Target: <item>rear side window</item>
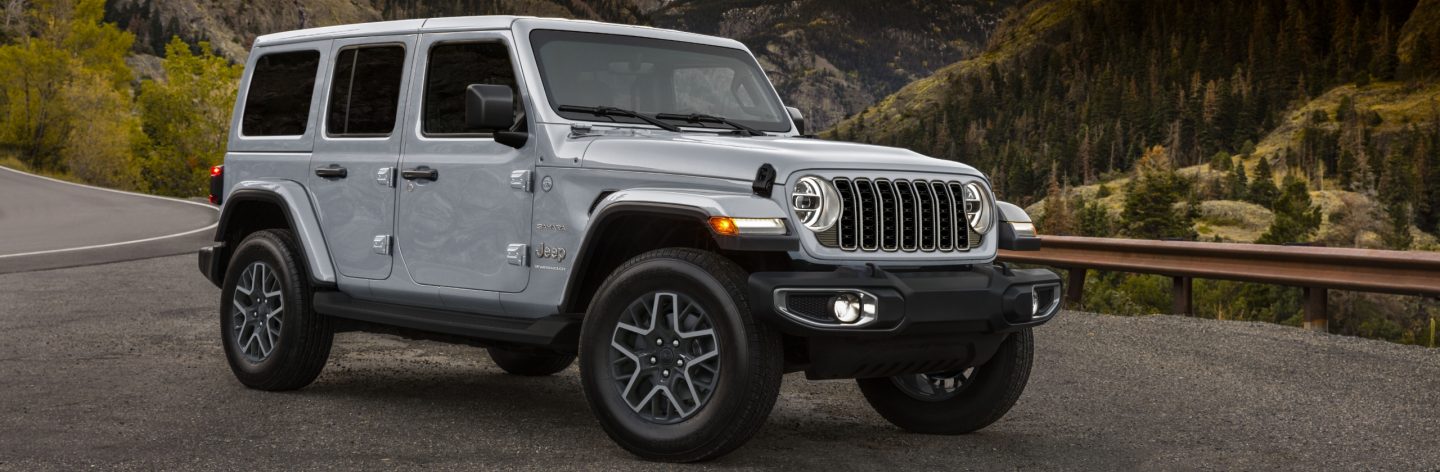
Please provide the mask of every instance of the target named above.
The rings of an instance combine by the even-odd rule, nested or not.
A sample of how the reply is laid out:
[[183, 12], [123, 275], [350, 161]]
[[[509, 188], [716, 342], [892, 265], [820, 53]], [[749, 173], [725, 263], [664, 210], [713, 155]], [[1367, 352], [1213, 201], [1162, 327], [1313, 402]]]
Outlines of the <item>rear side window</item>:
[[476, 84], [508, 85], [515, 94], [516, 110], [521, 109], [515, 76], [506, 45], [496, 42], [440, 44], [431, 48], [427, 67], [423, 106], [423, 132], [428, 135], [481, 134], [476, 130], [465, 129], [464, 104], [464, 95], [469, 85]]
[[333, 136], [363, 136], [377, 137], [390, 135], [395, 126], [406, 51], [400, 45], [344, 49], [337, 57], [329, 102], [327, 122], [327, 133]]
[[307, 128], [309, 112], [319, 60], [319, 52], [314, 50], [266, 54], [258, 59], [252, 73], [250, 88], [247, 94], [241, 132], [247, 136], [294, 136], [303, 135]]

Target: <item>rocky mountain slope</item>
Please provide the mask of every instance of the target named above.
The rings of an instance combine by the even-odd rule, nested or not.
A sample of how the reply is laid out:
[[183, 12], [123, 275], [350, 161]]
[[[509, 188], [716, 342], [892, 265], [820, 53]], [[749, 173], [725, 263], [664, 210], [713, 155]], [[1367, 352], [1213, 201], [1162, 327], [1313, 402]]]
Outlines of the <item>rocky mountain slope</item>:
[[506, 14], [572, 18], [663, 27], [731, 37], [746, 43], [757, 55], [788, 102], [805, 110], [818, 130], [827, 128], [914, 80], [930, 75], [939, 67], [963, 59], [983, 46], [1007, 10], [1019, 0], [906, 0], [881, 4], [860, 0], [462, 0], [446, 2], [415, 0], [260, 0], [241, 2], [210, 0], [110, 0], [106, 18], [137, 35], [135, 62], [142, 73], [154, 74], [153, 59], [173, 35], [191, 42], [208, 41], [223, 55], [236, 61], [243, 60], [254, 37], [266, 33], [327, 25], [395, 19], [469, 15]]

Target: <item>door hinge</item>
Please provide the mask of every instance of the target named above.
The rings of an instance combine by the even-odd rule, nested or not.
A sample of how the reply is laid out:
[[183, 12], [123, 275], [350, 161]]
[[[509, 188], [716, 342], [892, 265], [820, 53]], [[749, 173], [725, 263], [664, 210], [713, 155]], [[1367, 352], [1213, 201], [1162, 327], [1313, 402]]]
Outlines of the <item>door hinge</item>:
[[391, 235], [376, 235], [373, 240], [372, 248], [375, 254], [387, 256], [391, 254], [392, 244], [392, 239]]
[[513, 188], [522, 190], [528, 192], [532, 190], [532, 185], [531, 170], [515, 170], [510, 175], [510, 186]]
[[383, 167], [378, 169], [375, 176], [375, 179], [379, 184], [392, 189], [395, 185], [395, 173], [393, 167]]
[[524, 244], [509, 244], [507, 247], [507, 252], [506, 256], [508, 264], [523, 267], [528, 265], [528, 245]]

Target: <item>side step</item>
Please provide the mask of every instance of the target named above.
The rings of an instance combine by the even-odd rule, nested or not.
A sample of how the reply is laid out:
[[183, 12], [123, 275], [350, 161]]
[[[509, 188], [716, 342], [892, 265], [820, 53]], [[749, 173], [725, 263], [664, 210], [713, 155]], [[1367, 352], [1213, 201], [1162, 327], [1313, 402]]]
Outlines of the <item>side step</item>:
[[[494, 344], [531, 346], [567, 352], [577, 351], [582, 316], [577, 314], [559, 314], [536, 319], [520, 319], [407, 306], [376, 302], [357, 300], [341, 292], [323, 291], [312, 294], [312, 305], [317, 312], [330, 316], [363, 322], [357, 325], [360, 330], [381, 332], [424, 339], [485, 345]], [[420, 331], [414, 337], [389, 327]]]

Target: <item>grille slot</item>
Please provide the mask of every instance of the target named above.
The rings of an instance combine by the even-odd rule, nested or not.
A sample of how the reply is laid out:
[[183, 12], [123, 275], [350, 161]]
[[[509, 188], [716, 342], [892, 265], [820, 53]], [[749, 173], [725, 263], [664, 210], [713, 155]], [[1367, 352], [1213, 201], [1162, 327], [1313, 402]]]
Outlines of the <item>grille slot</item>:
[[962, 252], [978, 247], [979, 237], [969, 227], [964, 204], [963, 184], [958, 181], [885, 179], [838, 177], [831, 180], [841, 200], [840, 218], [835, 227], [821, 235], [819, 243], [847, 251], [884, 252]]

